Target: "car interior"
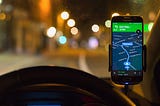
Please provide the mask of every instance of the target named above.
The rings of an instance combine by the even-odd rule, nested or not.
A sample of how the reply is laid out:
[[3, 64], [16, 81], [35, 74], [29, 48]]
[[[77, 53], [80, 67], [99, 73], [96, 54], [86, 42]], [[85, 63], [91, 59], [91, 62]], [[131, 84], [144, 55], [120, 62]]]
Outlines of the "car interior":
[[[55, 0], [39, 0], [35, 1], [31, 0], [25, 0], [25, 2], [18, 0], [0, 0], [0, 41], [4, 44], [0, 45], [0, 106], [160, 106], [160, 46], [159, 42], [160, 36], [160, 11], [157, 12], [159, 7], [155, 3], [159, 4], [159, 0], [154, 0], [152, 7], [155, 7], [156, 15], [154, 15], [155, 19], [151, 21], [155, 22], [154, 23], [150, 32], [144, 30], [145, 37], [146, 57], [144, 57], [146, 62], [146, 69], [143, 73], [143, 81], [135, 85], [118, 85], [113, 82], [110, 76], [111, 73], [109, 68], [110, 50], [110, 32], [111, 28], [105, 28], [102, 25], [98, 28], [102, 28], [101, 32], [95, 32], [93, 33], [85, 31], [89, 29], [86, 25], [90, 25], [93, 17], [89, 17], [97, 9], [97, 13], [102, 15], [96, 15], [93, 21], [98, 22], [103, 18], [98, 19], [97, 17], [103, 17], [102, 12], [109, 12], [114, 9], [114, 3], [101, 0], [98, 2], [90, 0], [81, 2], [70, 0], [71, 1], [64, 0], [64, 2]], [[132, 3], [132, 9], [127, 4], [124, 10], [120, 9], [125, 5], [120, 3], [116, 11], [122, 13], [127, 10], [131, 11], [135, 15], [143, 15], [145, 24], [149, 22], [145, 20], [147, 11], [149, 11], [149, 7], [145, 9], [145, 5], [151, 3], [151, 0], [144, 1], [146, 0], [124, 0], [128, 3]], [[64, 8], [64, 4], [70, 12], [71, 16], [75, 18], [80, 22], [79, 27], [85, 32], [80, 32], [72, 36], [71, 32], [69, 32], [70, 27], [66, 27], [65, 24], [67, 24], [66, 19], [60, 20], [60, 15], [54, 17], [55, 14], [59, 14]], [[57, 29], [54, 27], [49, 27], [52, 29], [46, 29], [48, 28], [47, 24], [51, 26], [55, 22], [54, 19], [58, 21], [56, 25], [58, 29], [55, 33], [56, 36], [51, 36], [53, 35], [52, 31]], [[89, 5], [93, 6], [97, 6], [93, 8], [91, 7], [86, 10], [86, 14], [78, 13]], [[56, 11], [49, 11], [50, 7], [45, 4], [53, 2], [52, 9]], [[109, 6], [110, 9], [103, 8], [99, 10], [98, 6]], [[138, 13], [136, 9], [143, 5], [140, 9], [146, 10]], [[93, 35], [91, 38], [94, 42], [89, 42], [88, 38]], [[38, 6], [45, 11], [38, 11]], [[122, 1], [118, 0], [113, 2], [121, 3]], [[61, 28], [64, 32], [58, 31]], [[47, 14], [40, 15], [44, 12]], [[79, 3], [78, 5], [74, 5], [75, 3]], [[59, 32], [64, 36], [59, 35]], [[6, 39], [4, 42], [2, 38]], [[5, 44], [7, 40], [8, 45]], [[31, 59], [28, 57], [35, 57]], [[53, 12], [52, 16], [49, 15]], [[69, 61], [73, 58], [72, 62]], [[74, 11], [74, 14], [70, 11]], [[129, 16], [127, 12], [126, 16]], [[99, 45], [96, 43], [99, 41]], [[5, 56], [1, 55], [5, 53]], [[36, 56], [36, 62], [34, 60]], [[14, 58], [12, 62], [10, 60]], [[102, 61], [103, 58], [106, 61]], [[63, 34], [65, 33], [67, 37]], [[4, 29], [6, 29], [4, 33]], [[13, 36], [9, 36], [13, 34]], [[30, 36], [35, 35], [37, 36]]]
[[1, 76], [1, 84], [3, 84], [1, 88], [1, 101], [0, 103], [7, 106], [13, 105], [15, 106], [19, 105], [24, 106], [49, 106], [67, 106], [71, 105], [76, 106], [90, 106], [90, 105], [94, 106], [115, 105], [134, 105], [134, 103], [126, 96], [124, 94], [117, 90], [107, 82], [104, 81], [96, 77], [79, 70], [64, 67], [48, 66], [40, 66], [36, 67], [32, 67], [18, 70], [8, 74]]

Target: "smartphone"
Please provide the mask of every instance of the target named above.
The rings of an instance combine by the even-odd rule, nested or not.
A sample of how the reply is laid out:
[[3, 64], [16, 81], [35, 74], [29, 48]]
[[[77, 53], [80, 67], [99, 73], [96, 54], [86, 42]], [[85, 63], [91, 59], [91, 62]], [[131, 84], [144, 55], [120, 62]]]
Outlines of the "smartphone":
[[110, 59], [111, 63], [110, 67], [111, 71], [111, 77], [112, 81], [118, 84], [124, 84], [122, 85], [129, 84], [136, 84], [142, 81], [143, 79], [143, 18], [140, 16], [114, 16], [116, 17], [112, 17], [111, 24], [111, 55]]

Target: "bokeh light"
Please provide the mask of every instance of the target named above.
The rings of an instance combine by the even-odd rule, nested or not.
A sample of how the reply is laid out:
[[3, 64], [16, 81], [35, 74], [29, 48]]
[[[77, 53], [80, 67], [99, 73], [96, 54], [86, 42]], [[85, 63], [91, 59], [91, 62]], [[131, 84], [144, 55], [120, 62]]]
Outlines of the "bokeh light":
[[112, 17], [121, 15], [118, 13], [114, 13], [113, 12]]
[[69, 13], [67, 11], [63, 11], [61, 14], [61, 18], [65, 20], [67, 20], [69, 17]]
[[55, 36], [56, 32], [56, 28], [54, 27], [50, 27], [47, 31], [47, 36], [51, 38]]
[[95, 25], [92, 25], [92, 31], [94, 32], [98, 32], [99, 30], [99, 26], [97, 24], [93, 24]]
[[99, 43], [96, 37], [90, 37], [88, 42], [89, 48], [94, 49], [96, 49], [99, 45]]
[[2, 4], [3, 0], [0, 0], [0, 4]]
[[72, 28], [71, 29], [71, 34], [76, 35], [78, 34], [78, 28], [74, 27]]
[[58, 40], [58, 41], [60, 44], [64, 44], [68, 41], [67, 40], [66, 36], [60, 36]]
[[105, 22], [105, 26], [108, 28], [112, 27], [111, 26], [111, 20], [106, 20]]
[[1, 14], [0, 12], [0, 20], [5, 20], [6, 18], [6, 14], [2, 12]]
[[67, 25], [70, 27], [76, 26], [75, 25], [75, 20], [74, 19], [70, 19], [67, 21]]

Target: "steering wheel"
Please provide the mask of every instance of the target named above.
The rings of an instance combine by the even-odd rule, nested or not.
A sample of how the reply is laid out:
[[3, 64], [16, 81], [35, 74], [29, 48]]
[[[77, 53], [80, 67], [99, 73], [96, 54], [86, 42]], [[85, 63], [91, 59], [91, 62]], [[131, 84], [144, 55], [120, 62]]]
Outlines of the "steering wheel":
[[[34, 94], [35, 92], [35, 95], [32, 95], [33, 98], [36, 94], [37, 91], [42, 92], [43, 96], [49, 89], [50, 94], [57, 92], [59, 92], [60, 94], [58, 95], [63, 96], [60, 100], [65, 99], [63, 93], [65, 93], [66, 98], [68, 98], [68, 94], [72, 102], [77, 98], [83, 97], [87, 97], [89, 98], [87, 102], [84, 103], [87, 104], [90, 100], [90, 103], [100, 103], [104, 105], [114, 106], [118, 105], [123, 106], [130, 106], [135, 104], [126, 96], [118, 90], [114, 88], [111, 84], [105, 81], [94, 76], [77, 69], [70, 68], [66, 67], [50, 66], [34, 66], [36, 67], [31, 67], [25, 68], [5, 74], [0, 77], [0, 104], [5, 105], [9, 102], [12, 103], [16, 103], [12, 100], [16, 100], [17, 103], [19, 99], [14, 99], [18, 97], [22, 99], [23, 98], [28, 97], [27, 93], [31, 93]], [[85, 106], [99, 106], [97, 105], [82, 105]], [[71, 93], [75, 96], [71, 96], [71, 95], [66, 93], [67, 92]], [[62, 106], [60, 105], [50, 105], [53, 106]], [[27, 105], [27, 104], [24, 106], [34, 106], [32, 105]], [[83, 101], [81, 100], [76, 100], [79, 101]], [[36, 98], [32, 99], [32, 101]], [[81, 95], [79, 96], [76, 95]], [[21, 96], [26, 96], [24, 97]]]

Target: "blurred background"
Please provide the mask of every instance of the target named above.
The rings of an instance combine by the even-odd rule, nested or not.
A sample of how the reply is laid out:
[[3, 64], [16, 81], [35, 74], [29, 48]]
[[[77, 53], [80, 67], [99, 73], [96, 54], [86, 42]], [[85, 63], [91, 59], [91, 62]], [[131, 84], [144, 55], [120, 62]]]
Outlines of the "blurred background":
[[5, 73], [11, 70], [17, 69], [23, 67], [37, 65], [55, 65], [72, 67], [84, 70], [95, 75], [99, 77], [110, 77], [110, 74], [108, 72], [108, 45], [110, 42], [110, 24], [112, 16], [117, 15], [139, 15], [143, 17], [144, 21], [144, 43], [147, 43], [148, 36], [151, 30], [155, 20], [160, 7], [160, 3], [159, 0], [109, 0], [70, 0], [0, 0], [0, 56], [1, 74]]
[[17, 53], [30, 53], [32, 54], [37, 53], [41, 53], [47, 50], [52, 51], [56, 49], [67, 48], [80, 49], [78, 48], [89, 49], [95, 49], [100, 48], [104, 49], [106, 45], [110, 42], [110, 20], [112, 16], [117, 14], [124, 15], [139, 15], [143, 16], [144, 20], [144, 28], [145, 36], [147, 37], [149, 31], [150, 31], [154, 21], [159, 8], [160, 3], [159, 0], [114, 0], [110, 1], [106, 0], [87, 0], [85, 1], [73, 0], [16, 0], [0, 0], [0, 51], [11, 51]]

